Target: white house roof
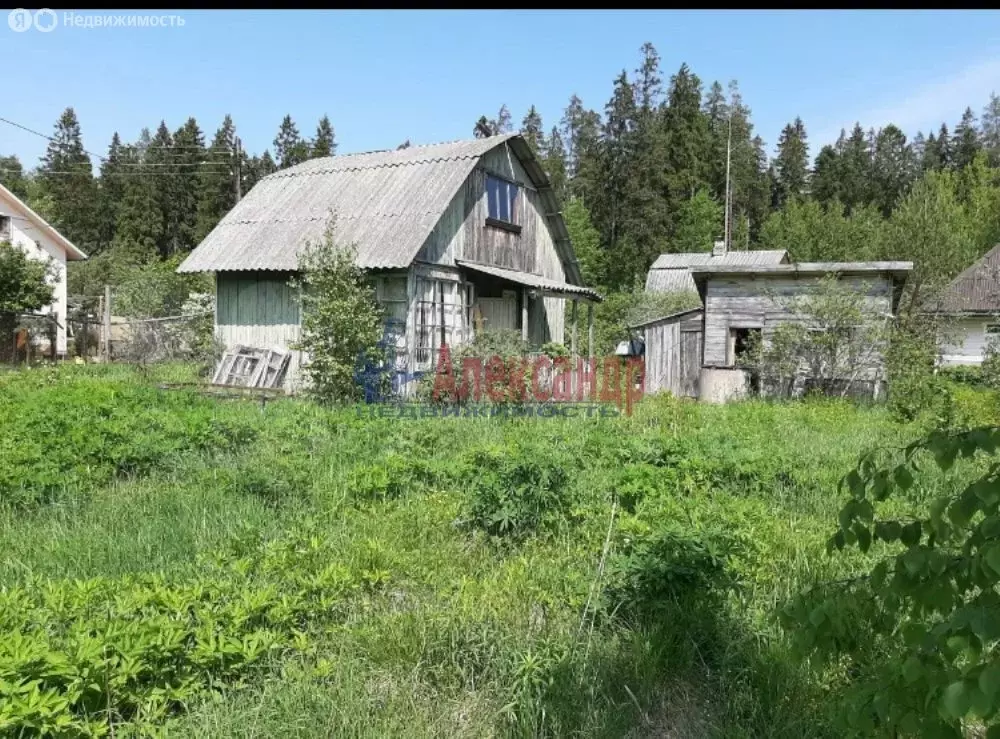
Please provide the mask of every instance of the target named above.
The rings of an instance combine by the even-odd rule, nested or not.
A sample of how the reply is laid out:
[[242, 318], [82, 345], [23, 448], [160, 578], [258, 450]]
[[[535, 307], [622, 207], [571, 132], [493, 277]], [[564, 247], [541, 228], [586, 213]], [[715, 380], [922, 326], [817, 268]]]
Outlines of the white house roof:
[[0, 200], [8, 201], [20, 215], [24, 219], [31, 223], [38, 229], [50, 237], [56, 245], [64, 249], [67, 261], [79, 261], [87, 259], [87, 255], [70, 241], [6, 187], [0, 183]]
[[523, 165], [538, 192], [569, 282], [580, 285], [582, 281], [561, 213], [547, 177], [523, 138], [515, 133], [487, 138], [411, 147], [405, 149], [329, 157], [311, 160], [263, 178], [220, 222], [178, 268], [178, 272], [261, 270], [296, 271], [298, 252], [307, 240], [320, 239], [331, 211], [336, 217], [337, 239], [357, 246], [359, 266], [372, 269], [408, 267], [482, 156], [499, 145], [507, 145]]

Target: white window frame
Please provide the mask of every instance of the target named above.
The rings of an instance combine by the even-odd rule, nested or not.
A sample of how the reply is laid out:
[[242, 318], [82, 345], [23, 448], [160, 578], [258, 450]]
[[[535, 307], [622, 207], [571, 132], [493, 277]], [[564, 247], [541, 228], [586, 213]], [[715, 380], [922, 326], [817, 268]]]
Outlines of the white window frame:
[[[497, 223], [520, 227], [522, 223], [522, 212], [524, 198], [522, 194], [524, 187], [520, 184], [510, 179], [488, 172], [485, 175], [485, 189], [487, 202], [486, 217]], [[502, 191], [507, 199], [507, 209], [509, 220], [500, 217], [500, 201], [495, 198], [495, 207], [496, 216], [491, 215], [491, 193], [490, 180], [494, 180], [505, 186], [496, 190], [497, 198]]]

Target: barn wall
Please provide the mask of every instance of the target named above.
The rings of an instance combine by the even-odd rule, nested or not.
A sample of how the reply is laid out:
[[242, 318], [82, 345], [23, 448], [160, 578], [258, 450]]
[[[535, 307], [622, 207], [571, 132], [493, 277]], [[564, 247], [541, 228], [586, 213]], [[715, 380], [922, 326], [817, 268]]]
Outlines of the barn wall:
[[[782, 303], [792, 297], [806, 295], [817, 286], [820, 276], [772, 275], [718, 275], [708, 279], [705, 290], [704, 364], [710, 366], [724, 366], [728, 364], [727, 349], [730, 328], [761, 328], [765, 344], [769, 341], [775, 326], [783, 322], [798, 320]], [[843, 282], [864, 293], [866, 309], [885, 316], [891, 312], [891, 281], [883, 275], [863, 277], [849, 276], [842, 278]]]
[[[418, 261], [452, 267], [457, 258], [526, 272], [565, 281], [565, 273], [546, 219], [540, 197], [513, 151], [502, 145], [485, 155], [454, 198], [417, 256]], [[513, 180], [521, 185], [521, 233], [514, 233], [498, 227], [485, 225], [488, 212], [485, 185], [487, 172]], [[532, 342], [564, 341], [564, 301], [558, 298], [533, 299], [529, 307], [529, 337]]]

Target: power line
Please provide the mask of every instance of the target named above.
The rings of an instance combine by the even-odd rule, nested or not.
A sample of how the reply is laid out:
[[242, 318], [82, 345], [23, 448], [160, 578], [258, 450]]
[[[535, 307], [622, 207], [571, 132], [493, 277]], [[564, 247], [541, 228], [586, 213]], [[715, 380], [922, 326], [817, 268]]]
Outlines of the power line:
[[[0, 122], [6, 123], [20, 129], [63, 146], [67, 145], [52, 137], [2, 117], [0, 117]], [[92, 153], [81, 147], [82, 151], [92, 157], [104, 159], [104, 157]]]
[[[132, 177], [130, 176], [140, 177], [144, 176], [151, 177], [159, 177], [188, 176], [194, 173], [176, 172], [144, 172], [133, 171], [116, 173], [111, 176]], [[74, 171], [42, 171], [38, 176], [45, 177], [52, 175], [80, 176], [87, 173]], [[0, 173], [9, 174], [19, 174], [24, 176], [23, 172], [19, 170], [9, 169], [0, 169]], [[213, 173], [224, 174], [231, 174], [230, 170], [208, 170]], [[94, 179], [101, 179], [99, 176]]]

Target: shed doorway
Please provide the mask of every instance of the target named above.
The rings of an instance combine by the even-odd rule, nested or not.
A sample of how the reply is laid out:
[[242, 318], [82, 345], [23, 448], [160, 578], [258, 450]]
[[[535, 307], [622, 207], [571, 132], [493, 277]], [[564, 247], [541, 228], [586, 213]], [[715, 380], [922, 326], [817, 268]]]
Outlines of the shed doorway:
[[752, 358], [752, 353], [755, 348], [760, 347], [762, 330], [758, 327], [732, 327], [729, 331], [727, 354], [727, 364], [731, 366], [744, 365], [750, 362]]

